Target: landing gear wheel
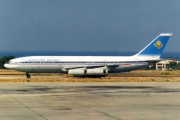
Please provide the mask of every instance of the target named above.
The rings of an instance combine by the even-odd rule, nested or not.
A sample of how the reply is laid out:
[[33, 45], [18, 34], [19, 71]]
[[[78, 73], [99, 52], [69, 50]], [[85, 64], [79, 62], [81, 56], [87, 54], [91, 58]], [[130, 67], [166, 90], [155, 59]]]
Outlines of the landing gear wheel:
[[31, 77], [29, 73], [26, 73], [26, 77], [29, 78]]

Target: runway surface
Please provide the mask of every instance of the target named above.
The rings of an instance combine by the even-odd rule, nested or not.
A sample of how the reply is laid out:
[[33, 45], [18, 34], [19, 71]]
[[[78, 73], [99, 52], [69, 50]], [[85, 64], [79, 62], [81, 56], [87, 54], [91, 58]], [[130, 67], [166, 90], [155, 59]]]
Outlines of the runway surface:
[[93, 82], [73, 83], [49, 82], [39, 83], [30, 83], [26, 82], [24, 83], [0, 83], [0, 119], [5, 120], [144, 120], [142, 119], [150, 120], [154, 119], [171, 120], [178, 120], [180, 117], [180, 83], [176, 82], [113, 82], [99, 82], [91, 83]]

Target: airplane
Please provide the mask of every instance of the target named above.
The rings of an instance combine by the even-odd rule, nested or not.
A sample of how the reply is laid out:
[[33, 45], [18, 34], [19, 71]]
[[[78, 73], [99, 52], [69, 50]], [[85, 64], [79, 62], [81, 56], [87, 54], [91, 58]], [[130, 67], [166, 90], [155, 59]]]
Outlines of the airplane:
[[61, 73], [70, 74], [79, 77], [79, 76], [83, 77], [88, 76], [98, 76], [100, 77], [105, 76], [109, 73], [117, 73], [130, 71], [140, 69], [149, 66], [153, 62], [157, 62], [162, 60], [160, 57], [172, 33], [163, 33], [158, 36], [144, 48], [141, 51], [134, 55], [130, 56], [32, 56], [16, 58], [9, 61], [9, 62], [3, 65], [7, 68], [27, 73], [26, 74], [26, 77], [29, 78], [31, 77], [30, 73]]

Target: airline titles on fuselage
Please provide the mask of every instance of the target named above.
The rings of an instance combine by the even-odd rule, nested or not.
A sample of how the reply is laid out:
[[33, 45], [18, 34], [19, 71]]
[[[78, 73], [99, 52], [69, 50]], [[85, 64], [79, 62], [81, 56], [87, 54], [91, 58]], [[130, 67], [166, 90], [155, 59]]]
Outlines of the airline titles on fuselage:
[[26, 61], [33, 62], [42, 62], [46, 61], [51, 62], [55, 62], [56, 61], [57, 62], [61, 60], [58, 59], [29, 59]]

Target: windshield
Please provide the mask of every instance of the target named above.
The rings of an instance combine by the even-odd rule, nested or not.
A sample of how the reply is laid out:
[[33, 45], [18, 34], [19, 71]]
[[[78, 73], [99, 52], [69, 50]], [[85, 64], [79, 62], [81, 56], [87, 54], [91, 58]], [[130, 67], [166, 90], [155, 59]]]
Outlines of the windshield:
[[7, 64], [11, 64], [12, 62], [10, 59], [7, 63]]

